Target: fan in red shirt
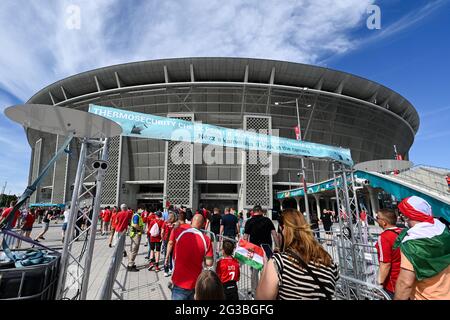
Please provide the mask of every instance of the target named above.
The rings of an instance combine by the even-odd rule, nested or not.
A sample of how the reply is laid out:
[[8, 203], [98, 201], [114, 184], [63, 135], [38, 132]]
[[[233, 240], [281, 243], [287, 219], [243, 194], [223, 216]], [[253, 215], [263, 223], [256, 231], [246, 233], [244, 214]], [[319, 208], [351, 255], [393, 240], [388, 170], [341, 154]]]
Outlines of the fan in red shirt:
[[398, 276], [400, 272], [401, 255], [399, 247], [393, 251], [393, 246], [398, 236], [403, 229], [396, 227], [397, 216], [396, 216], [395, 212], [389, 209], [382, 209], [377, 212], [376, 221], [384, 231], [381, 233], [375, 246], [377, 251], [380, 268], [378, 282], [391, 297], [393, 297]]
[[115, 232], [111, 234], [109, 246], [111, 247], [111, 243], [114, 236], [114, 245], [118, 240], [122, 234], [122, 233], [126, 231], [129, 225], [130, 221], [131, 220], [129, 210], [128, 212], [127, 207], [124, 203], [121, 206], [121, 211], [116, 214], [113, 219], [113, 223]]
[[[10, 207], [4, 209], [1, 215], [0, 223], [4, 223], [7, 221], [5, 221], [9, 216], [12, 210], [16, 204], [16, 201], [11, 201], [10, 203]], [[11, 229], [16, 227], [16, 224], [18, 219], [20, 215], [20, 211], [18, 210], [17, 209], [14, 213], [14, 216], [11, 218], [9, 226], [6, 226], [6, 228]]]
[[[167, 221], [165, 221], [162, 230], [162, 247], [161, 249], [163, 257], [163, 261], [165, 261], [167, 256], [168, 248], [168, 244], [173, 228], [174, 230], [175, 222], [175, 216], [173, 212], [169, 212], [168, 215]], [[173, 267], [171, 263], [173, 257], [169, 257], [169, 264], [164, 264], [164, 276], [166, 277], [170, 276]]]
[[127, 210], [129, 219], [131, 222], [131, 220], [133, 216], [133, 210], [131, 209], [129, 209]]
[[[32, 238], [30, 237], [35, 219], [35, 214], [33, 211], [33, 209], [29, 209], [22, 219], [20, 228], [21, 230], [21, 234], [25, 237], [26, 237], [30, 239]], [[22, 240], [19, 240], [17, 243], [16, 249], [19, 249], [21, 246]]]
[[360, 213], [360, 219], [363, 226], [367, 226], [367, 214], [365, 210], [362, 210]]
[[130, 216], [130, 211], [128, 210], [124, 210], [121, 205], [122, 210], [116, 214], [115, 219], [115, 229], [116, 233], [122, 233], [126, 231], [129, 225], [131, 219]]
[[116, 218], [118, 211], [116, 207], [114, 207], [111, 214], [111, 234], [109, 238], [109, 247], [112, 247], [112, 244], [115, 233], [116, 222]]
[[35, 221], [35, 216], [34, 212], [30, 209], [26, 214], [22, 222], [21, 230], [24, 231], [31, 231], [34, 223]]
[[199, 230], [204, 227], [205, 220], [202, 215], [195, 215], [192, 220], [191, 228], [186, 229], [179, 227], [173, 230], [169, 240], [174, 246], [174, 268], [172, 276], [173, 287], [172, 290], [172, 300], [192, 300], [194, 297], [194, 292], [196, 281], [203, 268], [203, 262], [208, 266], [212, 266], [213, 262], [213, 254], [212, 245], [210, 239]]
[[110, 231], [110, 225], [112, 214], [112, 213], [109, 206], [104, 209], [102, 217], [103, 223], [103, 225], [102, 236]]
[[[150, 224], [156, 217], [155, 213], [151, 212], [144, 211], [144, 213], [147, 213], [143, 216], [142, 217], [143, 221], [146, 225], [147, 243], [144, 245], [150, 244], [150, 240], [149, 229]], [[150, 259], [150, 250], [149, 248], [147, 256], [146, 255], [145, 259]]]
[[183, 211], [178, 214], [178, 218], [177, 221], [173, 224], [173, 228], [168, 240], [166, 251], [166, 256], [164, 266], [169, 266], [173, 267], [173, 259], [174, 243], [176, 238], [175, 235], [174, 230], [180, 228], [181, 231], [178, 231], [178, 235], [183, 231], [191, 227], [191, 225], [187, 223], [186, 222], [186, 215]]
[[238, 260], [232, 257], [234, 245], [231, 241], [225, 240], [223, 243], [222, 254], [223, 252], [223, 258], [218, 261], [216, 268], [216, 272], [221, 281], [223, 285], [226, 300], [239, 300], [237, 282], [240, 278], [240, 266]]
[[160, 256], [162, 238], [161, 237], [161, 233], [164, 223], [162, 219], [162, 213], [158, 210], [155, 215], [157, 218], [150, 220], [147, 231], [150, 238], [150, 243], [149, 254], [150, 262], [148, 270], [150, 271], [154, 269], [156, 272], [160, 271], [158, 264]]

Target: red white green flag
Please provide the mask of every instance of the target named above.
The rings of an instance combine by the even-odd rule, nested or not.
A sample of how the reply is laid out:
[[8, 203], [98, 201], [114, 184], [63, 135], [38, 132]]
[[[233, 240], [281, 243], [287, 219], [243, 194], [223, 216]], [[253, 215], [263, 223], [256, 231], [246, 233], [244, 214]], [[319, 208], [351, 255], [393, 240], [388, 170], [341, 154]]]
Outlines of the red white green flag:
[[402, 200], [398, 207], [401, 213], [408, 218], [418, 222], [412, 227], [404, 230], [398, 237], [394, 245], [394, 249], [400, 247], [401, 251], [411, 263], [413, 265], [417, 280], [434, 277], [450, 265], [450, 231], [443, 223], [433, 217], [431, 205], [422, 198], [416, 196], [412, 196]]
[[241, 239], [238, 244], [235, 251], [235, 258], [241, 262], [250, 266], [258, 270], [263, 269], [263, 259], [264, 253], [262, 248], [243, 239]]

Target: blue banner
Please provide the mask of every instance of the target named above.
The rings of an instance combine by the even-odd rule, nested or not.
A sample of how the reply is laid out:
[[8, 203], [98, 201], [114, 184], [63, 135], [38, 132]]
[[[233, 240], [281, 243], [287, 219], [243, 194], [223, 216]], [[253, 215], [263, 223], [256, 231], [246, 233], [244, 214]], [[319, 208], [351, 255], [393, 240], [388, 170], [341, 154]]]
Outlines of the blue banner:
[[[307, 191], [308, 195], [309, 194], [319, 193], [325, 191], [334, 190], [335, 186], [334, 179], [330, 179], [317, 184], [308, 186]], [[294, 189], [277, 192], [276, 197], [278, 200], [294, 197], [302, 197], [304, 196], [304, 192], [303, 188], [298, 188]], [[340, 183], [340, 179], [338, 177], [338, 183]]]
[[123, 131], [123, 135], [127, 136], [166, 140], [171, 141], [182, 141], [194, 143], [218, 145], [226, 147], [238, 148], [248, 150], [257, 150], [282, 154], [314, 158], [335, 160], [350, 166], [353, 165], [351, 154], [349, 149], [342, 148], [291, 139], [270, 135], [236, 129], [230, 129], [217, 126], [187, 121], [179, 119], [163, 117], [154, 115], [95, 105], [91, 104], [89, 107], [89, 112], [99, 115], [114, 121], [121, 125]]

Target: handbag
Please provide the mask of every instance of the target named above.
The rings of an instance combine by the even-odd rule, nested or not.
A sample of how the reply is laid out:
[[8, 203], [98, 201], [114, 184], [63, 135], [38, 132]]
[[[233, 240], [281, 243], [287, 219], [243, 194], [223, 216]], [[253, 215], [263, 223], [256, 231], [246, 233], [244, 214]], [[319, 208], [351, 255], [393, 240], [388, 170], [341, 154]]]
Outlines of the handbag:
[[322, 282], [318, 279], [317, 275], [313, 273], [310, 267], [304, 261], [299, 255], [290, 250], [289, 249], [286, 253], [294, 258], [299, 261], [300, 265], [305, 269], [306, 269], [308, 273], [313, 279], [319, 287], [321, 293], [325, 294], [327, 300], [332, 300], [332, 296], [329, 291], [326, 290]]

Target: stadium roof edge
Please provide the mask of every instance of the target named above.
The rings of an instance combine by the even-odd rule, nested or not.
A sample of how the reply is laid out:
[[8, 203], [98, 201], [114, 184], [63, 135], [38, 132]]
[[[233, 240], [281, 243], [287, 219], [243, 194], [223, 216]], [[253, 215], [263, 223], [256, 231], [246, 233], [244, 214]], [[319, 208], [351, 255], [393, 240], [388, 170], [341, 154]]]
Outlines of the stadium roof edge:
[[148, 84], [175, 82], [217, 81], [226, 82], [271, 83], [275, 84], [310, 88], [326, 92], [331, 92], [354, 98], [383, 107], [398, 115], [409, 123], [414, 132], [418, 131], [420, 120], [417, 112], [411, 103], [405, 98], [396, 92], [376, 82], [345, 72], [331, 69], [324, 67], [292, 62], [264, 59], [229, 57], [193, 57], [189, 58], [174, 58], [131, 62], [98, 68], [67, 77], [49, 85], [40, 90], [29, 99], [28, 103], [34, 103], [55, 104], [74, 97], [109, 89]]

